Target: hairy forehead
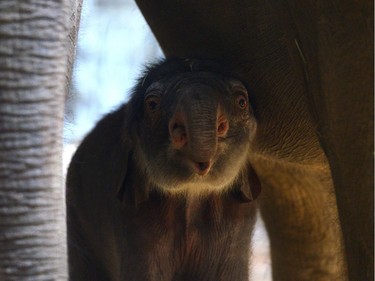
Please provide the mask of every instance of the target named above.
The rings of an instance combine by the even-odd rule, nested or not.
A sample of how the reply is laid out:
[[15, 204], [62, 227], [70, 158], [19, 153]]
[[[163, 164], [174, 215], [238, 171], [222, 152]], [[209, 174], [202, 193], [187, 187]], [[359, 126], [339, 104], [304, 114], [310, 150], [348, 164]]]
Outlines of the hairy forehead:
[[191, 74], [204, 72], [209, 73], [215, 74], [221, 77], [232, 77], [232, 73], [230, 69], [224, 64], [216, 60], [206, 59], [194, 59], [172, 58], [167, 58], [169, 59], [162, 60], [157, 63], [150, 65], [145, 69], [143, 78], [142, 79], [142, 85], [147, 88], [151, 84], [157, 81], [162, 81], [169, 78], [174, 78], [182, 74]]
[[214, 87], [218, 89], [222, 89], [226, 88], [229, 84], [229, 79], [220, 75], [214, 73], [201, 71], [199, 72], [187, 73], [183, 73], [177, 74], [173, 76], [165, 77], [161, 79], [151, 83], [151, 85], [145, 90], [148, 92], [155, 90], [168, 90], [193, 86], [199, 87], [200, 86], [205, 86]]

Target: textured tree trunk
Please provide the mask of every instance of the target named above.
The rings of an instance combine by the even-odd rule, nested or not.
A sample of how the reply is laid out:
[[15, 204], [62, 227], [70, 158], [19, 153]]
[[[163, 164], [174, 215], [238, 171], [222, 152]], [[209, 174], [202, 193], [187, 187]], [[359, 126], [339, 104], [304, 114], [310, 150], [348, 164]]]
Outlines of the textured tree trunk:
[[67, 80], [70, 75], [71, 62], [69, 53], [74, 45], [76, 28], [68, 37], [70, 30], [73, 26], [70, 21], [79, 18], [79, 14], [71, 12], [80, 5], [71, 6], [76, 1], [62, 0], [1, 0], [0, 5], [0, 280], [67, 280], [66, 235], [64, 193], [62, 173], [62, 133], [64, 104]]

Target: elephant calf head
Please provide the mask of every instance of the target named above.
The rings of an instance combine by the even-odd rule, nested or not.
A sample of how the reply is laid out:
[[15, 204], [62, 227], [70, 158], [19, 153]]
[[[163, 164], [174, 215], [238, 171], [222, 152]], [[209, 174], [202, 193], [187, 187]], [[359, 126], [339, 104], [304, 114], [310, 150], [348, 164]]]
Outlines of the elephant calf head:
[[212, 61], [198, 60], [168, 59], [148, 68], [137, 84], [128, 103], [103, 118], [81, 144], [74, 156], [70, 165], [67, 178], [67, 208], [70, 273], [73, 280], [222, 280], [248, 280], [249, 243], [255, 216], [255, 205], [250, 203], [260, 192], [260, 183], [248, 160], [249, 149], [256, 130], [256, 124], [245, 86], [224, 68]]
[[211, 61], [170, 59], [148, 68], [136, 87], [130, 101], [127, 105], [129, 113], [126, 122], [127, 134], [131, 139], [128, 152], [132, 154], [133, 159], [137, 166], [138, 179], [132, 176], [130, 181], [125, 178], [120, 189], [120, 194], [135, 181], [139, 187], [140, 179], [145, 187], [144, 191], [155, 188], [167, 192], [177, 192], [202, 195], [214, 191], [224, 191], [234, 186], [241, 193], [241, 197], [251, 201], [254, 197], [258, 184], [250, 184], [254, 179], [255, 175], [248, 162], [248, 151], [256, 130], [256, 122], [250, 105], [248, 92], [242, 82], [234, 78], [219, 64]]

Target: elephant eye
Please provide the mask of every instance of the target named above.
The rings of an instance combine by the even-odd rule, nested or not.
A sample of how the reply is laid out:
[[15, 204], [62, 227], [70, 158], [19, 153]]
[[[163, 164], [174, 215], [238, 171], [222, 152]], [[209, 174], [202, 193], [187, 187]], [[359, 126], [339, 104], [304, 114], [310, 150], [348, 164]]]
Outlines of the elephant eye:
[[146, 111], [151, 112], [149, 113], [153, 113], [155, 112], [159, 109], [160, 105], [160, 100], [161, 102], [160, 96], [153, 94], [149, 95], [148, 95], [145, 100], [145, 107]]
[[247, 98], [243, 95], [239, 95], [237, 98], [237, 103], [240, 108], [243, 109], [247, 108], [248, 102], [247, 103]]

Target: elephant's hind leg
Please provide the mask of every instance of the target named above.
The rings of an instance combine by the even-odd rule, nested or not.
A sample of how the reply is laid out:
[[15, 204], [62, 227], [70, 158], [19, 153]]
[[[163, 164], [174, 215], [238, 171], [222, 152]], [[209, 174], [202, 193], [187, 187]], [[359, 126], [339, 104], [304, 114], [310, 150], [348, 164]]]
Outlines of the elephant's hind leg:
[[264, 181], [260, 203], [261, 211], [270, 239], [273, 277], [275, 281], [306, 280], [320, 281], [319, 280], [341, 281], [345, 280], [345, 265], [343, 261], [342, 237], [337, 217], [337, 208], [333, 193], [333, 188], [328, 169], [304, 166], [299, 166], [261, 159], [257, 164], [257, 169]]

